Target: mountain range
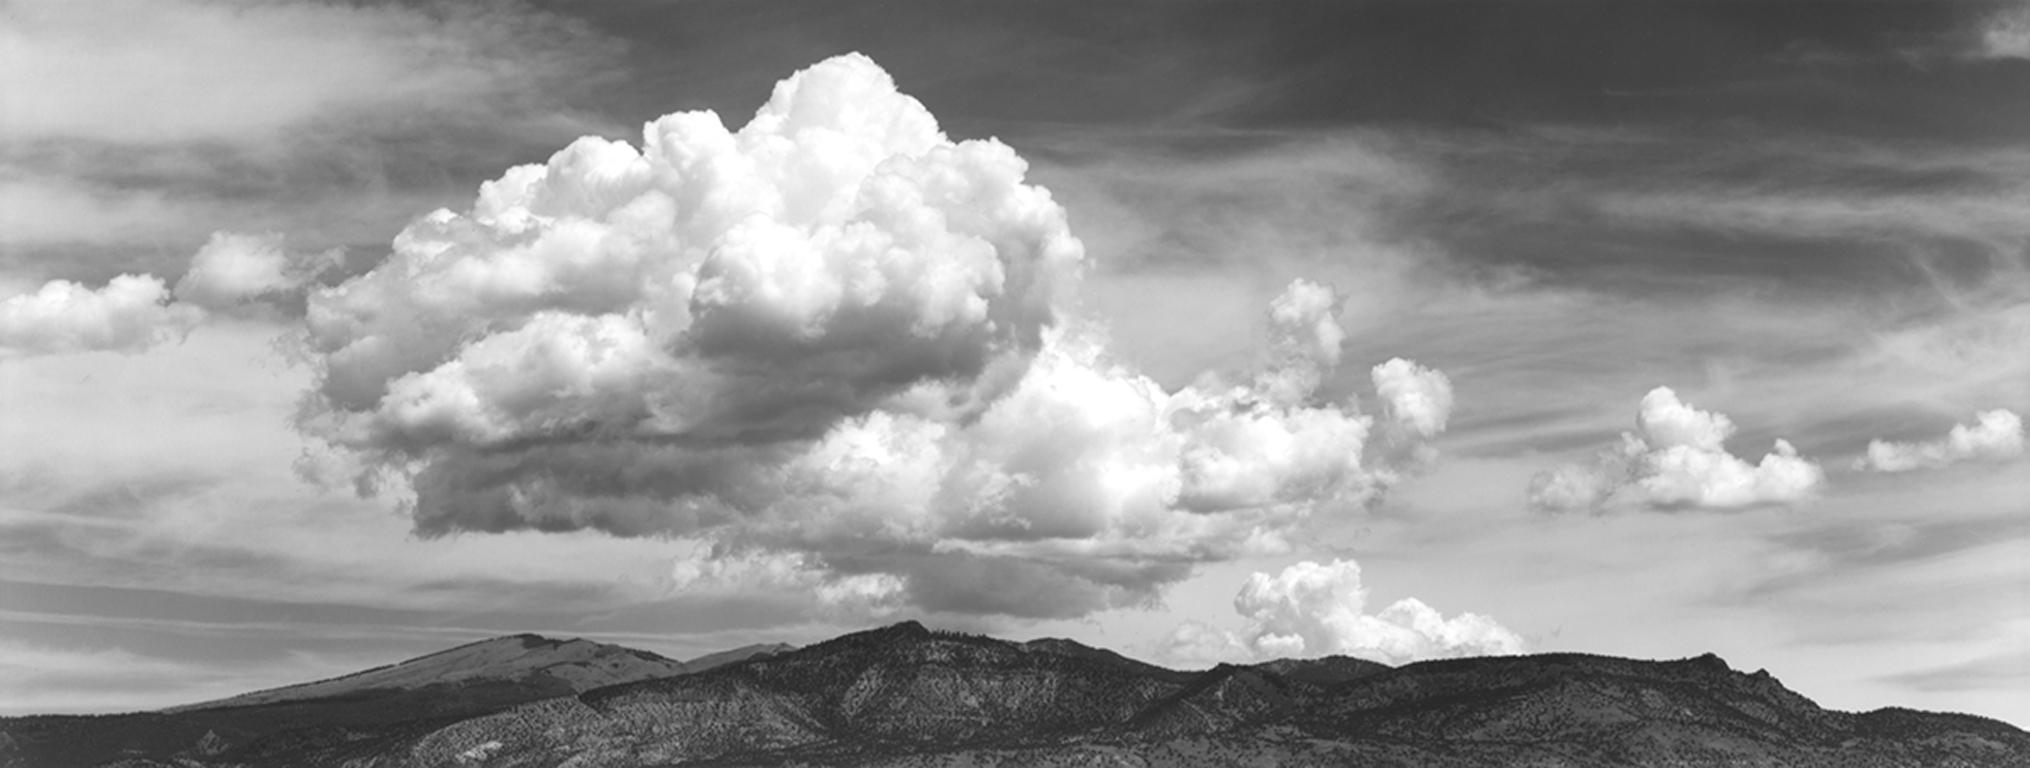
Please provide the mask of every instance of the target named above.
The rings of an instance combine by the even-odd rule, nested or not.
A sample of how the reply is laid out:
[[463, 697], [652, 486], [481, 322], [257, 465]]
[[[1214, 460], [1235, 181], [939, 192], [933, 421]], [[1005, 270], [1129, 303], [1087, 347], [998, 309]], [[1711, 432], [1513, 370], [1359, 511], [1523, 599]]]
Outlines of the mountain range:
[[1653, 662], [1568, 653], [1426, 661], [1397, 667], [1346, 657], [1281, 660], [1192, 671], [1172, 670], [1060, 638], [1015, 642], [901, 623], [803, 647], [753, 646], [684, 662], [614, 645], [520, 635], [492, 639], [341, 677], [149, 713], [0, 718], [0, 768], [342, 766], [346, 768], [739, 765], [1106, 765], [1621, 766], [2030, 766], [2030, 733], [1992, 719], [1891, 708], [1856, 714], [1823, 709], [1762, 671], [1744, 674], [1715, 656]]

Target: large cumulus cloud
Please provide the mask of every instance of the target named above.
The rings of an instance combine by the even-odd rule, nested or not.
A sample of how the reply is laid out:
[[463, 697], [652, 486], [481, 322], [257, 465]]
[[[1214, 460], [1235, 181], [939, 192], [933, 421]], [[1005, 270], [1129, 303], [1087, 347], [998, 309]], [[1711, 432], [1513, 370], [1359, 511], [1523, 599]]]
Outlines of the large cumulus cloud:
[[[1068, 317], [1069, 296], [1085, 268], [1085, 253], [1048, 191], [1024, 182], [1026, 163], [998, 140], [948, 140], [928, 111], [868, 58], [848, 54], [797, 72], [737, 131], [710, 112], [674, 113], [647, 124], [640, 147], [591, 137], [483, 185], [470, 211], [429, 213], [401, 233], [386, 264], [309, 298], [305, 344], [319, 373], [299, 425], [335, 449], [319, 465], [347, 467], [364, 488], [393, 488], [412, 509], [419, 532], [592, 529], [690, 540], [678, 582], [703, 585], [718, 577], [833, 588], [847, 602], [1030, 616], [1065, 616], [1150, 600], [1200, 562], [1288, 548], [1291, 533], [1315, 512], [1363, 504], [1397, 477], [1399, 461], [1441, 430], [1452, 403], [1444, 375], [1399, 359], [1372, 371], [1384, 404], [1378, 417], [1321, 394], [1340, 360], [1339, 296], [1329, 287], [1299, 280], [1269, 308], [1274, 343], [1255, 370], [1171, 391], [1109, 359], [1101, 333]], [[1390, 450], [1367, 450], [1378, 433]]]
[[1427, 659], [1522, 653], [1526, 644], [1522, 637], [1486, 616], [1464, 612], [1449, 618], [1416, 598], [1403, 598], [1374, 613], [1367, 613], [1368, 592], [1357, 562], [1337, 558], [1328, 564], [1302, 560], [1275, 573], [1254, 572], [1234, 598], [1234, 608], [1247, 622], [1239, 634], [1199, 622], [1183, 623], [1166, 639], [1162, 654], [1181, 662], [1200, 662], [1347, 655], [1395, 664]]
[[1544, 512], [1599, 511], [1623, 506], [1720, 509], [1797, 502], [1814, 497], [1826, 480], [1822, 468], [1802, 457], [1787, 440], [1776, 440], [1771, 452], [1754, 465], [1726, 451], [1724, 444], [1736, 427], [1726, 415], [1700, 410], [1680, 400], [1673, 390], [1660, 386], [1643, 396], [1637, 415], [1637, 431], [1624, 433], [1618, 445], [1605, 450], [1590, 464], [1569, 464], [1537, 475], [1528, 487], [1531, 508]]
[[2024, 455], [2024, 427], [2020, 416], [2007, 408], [1978, 412], [1972, 424], [1955, 425], [1943, 439], [1933, 441], [1911, 442], [1870, 441], [1866, 455], [1857, 464], [1858, 469], [1877, 472], [1898, 472], [1941, 467], [1966, 461], [2006, 461]]

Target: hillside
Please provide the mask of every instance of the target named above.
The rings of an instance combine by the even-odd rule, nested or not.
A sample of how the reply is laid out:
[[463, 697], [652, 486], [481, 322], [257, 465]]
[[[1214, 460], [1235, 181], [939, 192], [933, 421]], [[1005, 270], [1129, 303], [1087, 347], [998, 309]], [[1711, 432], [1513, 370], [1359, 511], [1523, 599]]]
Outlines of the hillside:
[[750, 645], [700, 656], [683, 662], [686, 671], [697, 672], [752, 658], [779, 654], [794, 650], [795, 646], [784, 643], [751, 644]]
[[608, 685], [679, 674], [689, 669], [683, 663], [644, 651], [579, 639], [558, 640], [529, 633], [484, 640], [348, 675], [151, 712], [97, 716], [42, 716], [0, 721], [0, 766], [31, 768], [93, 765], [124, 758], [211, 757], [226, 754], [282, 757], [298, 751], [439, 725], [529, 702], [579, 693]]
[[[622, 683], [469, 716], [390, 723], [276, 749], [244, 746], [182, 752], [187, 766], [617, 766], [812, 764], [1229, 765], [1246, 762], [1394, 766], [1541, 765], [1813, 766], [2030, 765], [2030, 734], [2003, 723], [1967, 716], [1890, 709], [1860, 714], [1824, 710], [1764, 672], [1743, 673], [1710, 655], [1676, 661], [1642, 661], [1571, 653], [1422, 662], [1397, 668], [1346, 657], [1221, 666], [1198, 672], [1169, 670], [1061, 639], [1021, 643], [932, 630], [907, 622], [680, 675]], [[0, 723], [17, 752], [34, 730], [18, 720]]]
[[427, 687], [484, 684], [508, 684], [526, 688], [541, 698], [643, 679], [680, 674], [690, 669], [686, 664], [644, 651], [579, 639], [555, 640], [530, 633], [479, 641], [397, 663], [329, 679], [240, 695], [230, 698], [163, 710], [173, 712], [230, 707], [241, 707], [364, 695], [380, 691], [413, 691]]

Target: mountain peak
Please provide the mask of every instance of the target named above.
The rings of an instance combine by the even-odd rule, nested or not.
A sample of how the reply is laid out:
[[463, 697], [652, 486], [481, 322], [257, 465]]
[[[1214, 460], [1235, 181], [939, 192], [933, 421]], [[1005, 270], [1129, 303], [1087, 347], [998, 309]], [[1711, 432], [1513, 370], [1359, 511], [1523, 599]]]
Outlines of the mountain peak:
[[917, 620], [905, 620], [899, 622], [839, 636], [821, 645], [833, 643], [855, 644], [864, 643], [888, 643], [926, 639], [932, 637], [935, 633]]
[[912, 636], [927, 636], [932, 633], [926, 626], [915, 620], [906, 620], [875, 630], [885, 634]]
[[1682, 660], [1679, 663], [1691, 666], [1700, 669], [1720, 673], [1726, 673], [1735, 671], [1726, 661], [1715, 653], [1709, 651], [1694, 657]]

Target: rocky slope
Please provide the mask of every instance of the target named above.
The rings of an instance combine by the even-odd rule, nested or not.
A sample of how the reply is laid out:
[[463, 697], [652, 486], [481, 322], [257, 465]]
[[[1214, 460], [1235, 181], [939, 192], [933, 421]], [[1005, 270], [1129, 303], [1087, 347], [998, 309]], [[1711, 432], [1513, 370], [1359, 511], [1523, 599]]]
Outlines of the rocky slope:
[[[1128, 765], [1347, 764], [1386, 766], [1534, 765], [1539, 766], [2030, 766], [2030, 734], [2001, 722], [1966, 716], [1891, 709], [1859, 714], [1823, 710], [1763, 672], [1742, 673], [1714, 656], [1658, 662], [1569, 654], [1451, 660], [1392, 667], [1354, 659], [1286, 660], [1192, 672], [1172, 671], [1060, 639], [1019, 643], [932, 630], [906, 623], [680, 675], [623, 683], [463, 717], [406, 720], [267, 749], [214, 741], [209, 753], [193, 748], [177, 756], [190, 766], [431, 766], [904, 765]], [[0, 724], [16, 751], [26, 742], [18, 720]]]

